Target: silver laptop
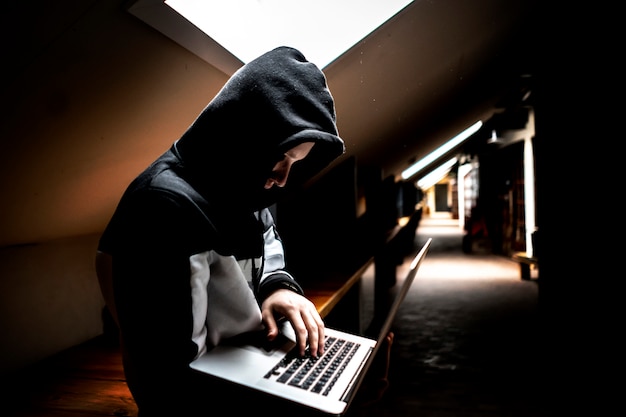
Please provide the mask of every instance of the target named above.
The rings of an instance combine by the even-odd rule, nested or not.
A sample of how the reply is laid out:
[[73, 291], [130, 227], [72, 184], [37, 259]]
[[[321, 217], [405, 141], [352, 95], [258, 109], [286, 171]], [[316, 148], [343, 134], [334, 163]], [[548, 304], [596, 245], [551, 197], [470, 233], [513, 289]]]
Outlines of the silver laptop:
[[326, 340], [325, 353], [317, 359], [309, 356], [300, 357], [295, 348], [295, 333], [288, 322], [282, 323], [281, 336], [269, 343], [262, 332], [241, 335], [220, 344], [191, 363], [192, 369], [314, 409], [330, 415], [339, 416], [346, 412], [357, 392], [378, 350], [389, 331], [402, 301], [403, 301], [430, 246], [432, 239], [430, 237], [411, 262], [409, 271], [401, 287], [397, 292], [385, 318], [382, 322], [377, 340], [327, 327], [325, 331]]

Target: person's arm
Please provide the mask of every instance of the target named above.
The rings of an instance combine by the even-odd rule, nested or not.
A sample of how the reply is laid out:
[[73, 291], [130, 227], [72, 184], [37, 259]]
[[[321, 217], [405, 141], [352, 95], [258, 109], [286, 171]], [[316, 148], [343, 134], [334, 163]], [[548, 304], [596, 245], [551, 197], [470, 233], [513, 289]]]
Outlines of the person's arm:
[[197, 347], [192, 341], [192, 310], [189, 277], [189, 252], [187, 248], [193, 238], [189, 234], [193, 220], [190, 215], [185, 215], [176, 199], [165, 193], [151, 193], [135, 200], [129, 204], [122, 224], [118, 226], [119, 235], [112, 263], [116, 303], [124, 350], [128, 356], [125, 365], [129, 386], [139, 402], [143, 401], [148, 408], [153, 401], [161, 402], [164, 411], [168, 409], [168, 399], [172, 401], [171, 407], [177, 407], [174, 402], [186, 399], [191, 391], [189, 363], [197, 353]]
[[261, 311], [268, 338], [272, 341], [278, 334], [277, 318], [284, 317], [290, 322], [295, 332], [300, 354], [304, 354], [308, 343], [311, 355], [315, 356], [323, 354], [324, 348], [324, 323], [314, 304], [304, 296], [303, 290], [291, 275], [285, 270], [284, 251], [269, 210], [265, 210], [259, 215], [265, 227], [264, 240], [265, 246], [263, 268], [258, 290], [258, 297], [261, 302]]

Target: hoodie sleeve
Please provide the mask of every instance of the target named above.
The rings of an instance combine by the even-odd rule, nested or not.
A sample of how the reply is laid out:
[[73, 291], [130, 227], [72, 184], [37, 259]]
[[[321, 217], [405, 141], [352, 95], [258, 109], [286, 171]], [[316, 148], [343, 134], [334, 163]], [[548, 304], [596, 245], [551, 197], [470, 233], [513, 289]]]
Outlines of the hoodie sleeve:
[[285, 264], [284, 249], [272, 216], [269, 210], [265, 209], [260, 212], [259, 216], [261, 221], [264, 226], [264, 251], [261, 274], [257, 292], [257, 297], [260, 304], [265, 298], [278, 288], [287, 288], [300, 294], [304, 293], [301, 287], [292, 276], [285, 269]]

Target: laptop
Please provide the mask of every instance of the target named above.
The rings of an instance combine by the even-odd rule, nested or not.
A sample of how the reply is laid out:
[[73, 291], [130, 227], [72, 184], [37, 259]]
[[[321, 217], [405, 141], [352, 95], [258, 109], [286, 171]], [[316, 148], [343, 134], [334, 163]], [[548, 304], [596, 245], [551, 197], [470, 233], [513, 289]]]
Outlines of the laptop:
[[413, 259], [403, 283], [396, 293], [386, 315], [380, 326], [377, 339], [326, 327], [325, 332], [326, 342], [324, 354], [316, 359], [309, 356], [300, 357], [295, 346], [295, 333], [288, 321], [281, 322], [281, 335], [271, 342], [267, 341], [263, 332], [247, 333], [230, 339], [221, 343], [191, 363], [191, 368], [199, 372], [275, 396], [329, 415], [339, 416], [345, 413], [352, 402], [379, 348], [383, 344], [401, 304], [405, 297], [430, 246], [432, 239], [430, 237]]

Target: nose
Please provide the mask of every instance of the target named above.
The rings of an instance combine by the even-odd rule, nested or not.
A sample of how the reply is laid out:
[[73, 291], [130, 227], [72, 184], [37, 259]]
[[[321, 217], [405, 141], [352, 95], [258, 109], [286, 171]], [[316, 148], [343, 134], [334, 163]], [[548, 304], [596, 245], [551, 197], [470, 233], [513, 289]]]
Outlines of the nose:
[[278, 172], [277, 175], [273, 176], [272, 180], [275, 185], [282, 188], [286, 185], [288, 174], [288, 169], [285, 173], [285, 171]]
[[291, 163], [287, 162], [283, 162], [276, 165], [272, 171], [271, 176], [267, 181], [265, 188], [268, 189], [275, 185], [281, 188], [285, 186], [290, 172], [291, 167]]

